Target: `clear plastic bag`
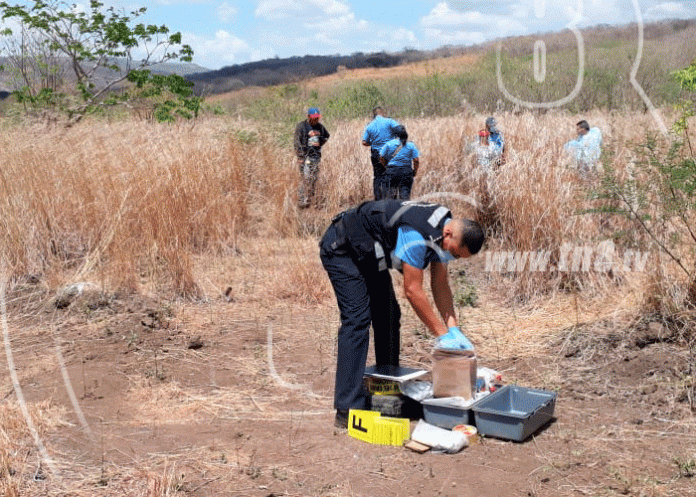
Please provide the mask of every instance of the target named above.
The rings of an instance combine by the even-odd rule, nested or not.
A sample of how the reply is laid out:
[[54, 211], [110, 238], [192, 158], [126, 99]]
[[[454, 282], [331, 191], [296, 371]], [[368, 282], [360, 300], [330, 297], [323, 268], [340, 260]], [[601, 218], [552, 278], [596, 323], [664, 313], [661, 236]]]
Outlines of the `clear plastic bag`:
[[468, 445], [468, 437], [464, 432], [447, 430], [430, 424], [423, 420], [419, 420], [411, 436], [411, 439], [431, 447], [434, 451], [443, 451], [447, 453], [457, 453]]

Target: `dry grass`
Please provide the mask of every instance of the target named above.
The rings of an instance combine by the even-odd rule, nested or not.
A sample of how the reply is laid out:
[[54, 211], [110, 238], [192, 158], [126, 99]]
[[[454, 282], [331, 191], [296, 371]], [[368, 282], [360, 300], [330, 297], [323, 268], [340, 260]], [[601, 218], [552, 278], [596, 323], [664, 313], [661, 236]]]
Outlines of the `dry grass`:
[[[32, 479], [38, 481], [46, 476], [48, 469], [43, 467], [42, 463], [44, 454], [39, 452], [22, 410], [17, 403], [5, 400], [0, 406], [0, 495], [11, 497], [26, 495], [28, 484]], [[53, 404], [47, 401], [27, 405], [27, 411], [32, 425], [39, 440], [47, 434], [54, 432], [58, 427], [67, 425], [65, 407]]]
[[204, 128], [151, 127], [145, 123], [99, 124], [77, 130], [38, 130], [12, 129], [3, 135], [2, 206], [3, 252], [7, 254], [11, 275], [41, 274], [70, 267], [77, 275], [98, 274], [110, 285], [136, 289], [141, 275], [156, 279], [160, 277], [179, 294], [195, 295], [198, 289], [191, 273], [190, 253], [198, 251], [231, 250], [253, 216], [249, 208], [258, 201], [276, 202], [273, 184], [259, 192], [255, 172], [274, 173], [273, 149], [269, 146], [246, 147], [234, 138], [236, 129], [214, 123]]
[[[44, 274], [48, 281], [98, 279], [103, 286], [142, 290], [144, 285], [154, 283], [153, 291], [172, 291], [185, 296], [200, 296], [202, 282], [195, 277], [193, 257], [239, 252], [242, 238], [260, 236], [270, 241], [247, 250], [240, 259], [243, 264], [250, 253], [263, 252], [270, 258], [278, 258], [277, 241], [283, 237], [283, 252], [292, 254], [272, 282], [270, 296], [316, 302], [330, 293], [321, 283], [321, 271], [304, 242], [316, 240], [336, 212], [371, 197], [371, 174], [367, 149], [359, 143], [366, 120], [330, 124], [332, 137], [325, 149], [319, 185], [322, 208], [300, 213], [295, 206], [297, 175], [290, 151], [280, 148], [274, 138], [257, 130], [254, 124], [209, 118], [192, 127], [154, 126], [144, 123], [98, 123], [71, 130], [8, 128], [1, 140], [0, 225], [5, 235], [0, 242], [11, 275]], [[456, 213], [489, 222], [494, 218], [488, 249], [524, 250], [557, 249], [564, 242], [591, 244], [613, 233], [601, 230], [597, 216], [577, 215], [581, 208], [593, 206], [584, 199], [592, 185], [579, 181], [562, 152], [563, 143], [573, 137], [576, 117], [561, 113], [538, 114], [497, 115], [508, 140], [510, 158], [486, 193], [474, 179], [472, 161], [462, 154], [463, 146], [483, 125], [485, 115], [405, 120], [405, 125], [422, 154], [422, 166], [414, 187], [414, 197], [426, 196], [448, 202]], [[649, 115], [606, 115], [598, 112], [584, 117], [603, 130], [606, 147], [619, 174], [623, 174], [635, 156], [633, 146], [656, 126]], [[517, 279], [512, 294], [525, 298], [558, 286], [560, 279], [544, 275]], [[480, 201], [489, 198], [485, 212], [453, 199], [451, 193], [470, 195]], [[294, 286], [281, 281], [291, 267]], [[626, 225], [612, 225], [611, 229], [624, 229]]]

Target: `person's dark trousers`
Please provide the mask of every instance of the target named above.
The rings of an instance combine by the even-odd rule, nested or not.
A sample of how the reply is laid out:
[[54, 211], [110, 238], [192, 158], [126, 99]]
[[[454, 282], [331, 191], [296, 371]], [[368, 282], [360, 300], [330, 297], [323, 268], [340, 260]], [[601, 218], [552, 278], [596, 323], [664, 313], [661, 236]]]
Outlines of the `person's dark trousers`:
[[378, 263], [373, 252], [358, 262], [348, 244], [331, 249], [331, 244], [338, 240], [334, 224], [327, 231], [320, 244], [320, 257], [334, 289], [340, 313], [341, 323], [338, 334], [337, 363], [334, 397], [334, 408], [341, 411], [352, 409], [364, 409], [369, 407], [369, 393], [363, 389], [363, 378], [369, 346], [369, 332], [371, 322], [374, 330], [374, 346], [377, 365], [399, 365], [400, 329], [400, 309], [395, 295], [389, 270], [378, 271]]
[[380, 157], [379, 150], [375, 149], [371, 149], [371, 161], [373, 168], [373, 193], [376, 201], [386, 198], [388, 186], [388, 178], [387, 178], [384, 166], [380, 162]]
[[409, 167], [388, 167], [386, 171], [388, 186], [386, 198], [405, 200], [409, 200], [414, 179], [413, 174], [413, 169]]

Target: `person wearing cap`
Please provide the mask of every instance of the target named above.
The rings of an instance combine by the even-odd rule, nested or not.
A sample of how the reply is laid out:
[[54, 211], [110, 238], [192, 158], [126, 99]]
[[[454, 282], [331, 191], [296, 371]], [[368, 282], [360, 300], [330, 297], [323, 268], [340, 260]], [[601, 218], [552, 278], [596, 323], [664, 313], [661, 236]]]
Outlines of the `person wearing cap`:
[[395, 137], [395, 131], [399, 124], [398, 122], [385, 116], [385, 112], [382, 107], [378, 106], [373, 108], [373, 119], [366, 127], [363, 132], [362, 141], [363, 146], [371, 148], [371, 161], [373, 168], [373, 192], [375, 200], [386, 198], [388, 187], [385, 168], [380, 159], [380, 152], [385, 144]]
[[[336, 216], [320, 241], [320, 258], [335, 292], [341, 320], [337, 344], [337, 365], [334, 390], [335, 426], [346, 428], [350, 409], [364, 409], [369, 407], [370, 397], [362, 384], [369, 346], [371, 325], [374, 331], [375, 360], [378, 366], [399, 366], [400, 346], [400, 309], [388, 268], [396, 269], [403, 274], [404, 294], [418, 317], [433, 336], [435, 349], [474, 350], [473, 345], [460, 330], [449, 281], [447, 263], [455, 258], [466, 258], [478, 253], [484, 243], [484, 232], [479, 224], [468, 219], [454, 218], [448, 207], [439, 204], [387, 199], [365, 202]], [[425, 288], [425, 269], [429, 270], [433, 305], [428, 298]]]
[[486, 129], [489, 133], [489, 137], [488, 141], [493, 145], [496, 151], [498, 164], [505, 164], [506, 160], [506, 146], [503, 134], [498, 128], [497, 122], [495, 118], [491, 116], [486, 119], [485, 124]]
[[294, 147], [302, 181], [299, 189], [298, 204], [300, 208], [307, 208], [314, 202], [315, 190], [321, 158], [321, 148], [331, 136], [320, 121], [322, 115], [317, 107], [308, 108], [307, 119], [297, 124], [294, 139]]
[[395, 134], [396, 138], [387, 142], [380, 151], [380, 161], [385, 170], [385, 179], [386, 193], [385, 198], [407, 200], [409, 200], [414, 179], [417, 173], [419, 166], [419, 152], [414, 143], [408, 140], [408, 133], [403, 125], [398, 125], [395, 130]]

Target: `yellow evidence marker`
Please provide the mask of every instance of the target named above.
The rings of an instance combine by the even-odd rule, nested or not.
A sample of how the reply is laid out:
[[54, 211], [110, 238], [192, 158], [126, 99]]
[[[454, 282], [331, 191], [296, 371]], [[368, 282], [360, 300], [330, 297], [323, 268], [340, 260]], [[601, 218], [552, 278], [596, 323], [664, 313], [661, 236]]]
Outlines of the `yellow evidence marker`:
[[402, 446], [404, 442], [410, 438], [410, 419], [401, 418], [382, 417], [379, 412], [363, 410], [352, 409], [349, 411], [348, 424], [348, 434], [353, 437], [372, 444]]

